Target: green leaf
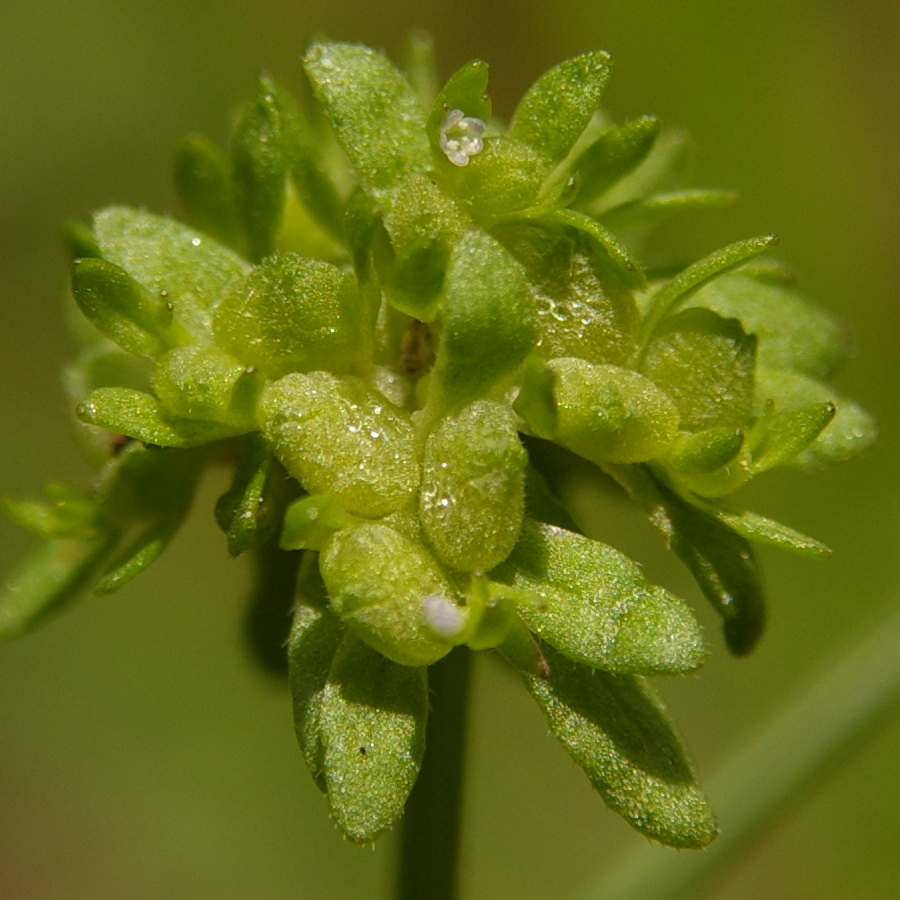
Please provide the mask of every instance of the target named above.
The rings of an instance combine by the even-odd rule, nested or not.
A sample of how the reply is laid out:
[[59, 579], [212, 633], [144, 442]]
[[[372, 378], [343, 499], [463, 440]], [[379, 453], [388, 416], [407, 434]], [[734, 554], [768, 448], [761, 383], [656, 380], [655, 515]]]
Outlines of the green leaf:
[[316, 369], [346, 370], [358, 351], [360, 316], [360, 304], [354, 278], [334, 265], [287, 252], [267, 258], [243, 280], [235, 284], [214, 310], [213, 329], [217, 343], [244, 363], [257, 367], [272, 377], [277, 378], [292, 372]]
[[848, 341], [845, 333], [826, 312], [812, 305], [787, 282], [767, 276], [765, 272], [749, 268], [721, 276], [701, 288], [689, 299], [689, 304], [707, 307], [723, 316], [739, 318], [746, 332], [755, 334], [758, 340], [758, 362], [761, 369], [788, 370], [819, 378], [828, 376], [848, 356]]
[[689, 569], [709, 602], [723, 620], [724, 634], [729, 650], [736, 655], [746, 655], [755, 647], [764, 629], [766, 617], [765, 600], [761, 576], [751, 547], [747, 540], [722, 523], [681, 499], [640, 466], [623, 467], [606, 467], [608, 472], [645, 508], [651, 521], [667, 538], [670, 548]]
[[430, 162], [430, 153], [425, 128], [425, 117], [414, 91], [404, 77], [383, 55], [361, 45], [341, 43], [316, 43], [311, 46], [304, 61], [305, 69], [315, 94], [335, 130], [337, 139], [364, 187], [373, 190], [387, 189], [408, 174], [426, 170]]
[[418, 775], [425, 747], [425, 728], [428, 710], [427, 672], [425, 668], [398, 665], [385, 658], [355, 637], [348, 635], [335, 651], [325, 686], [315, 695], [318, 761], [331, 812], [338, 826], [348, 838], [359, 843], [370, 843], [399, 820], [410, 792]]
[[741, 430], [725, 426], [715, 426], [695, 433], [681, 432], [673, 444], [666, 459], [666, 465], [680, 474], [695, 475], [714, 472], [734, 460], [740, 452], [744, 444], [744, 436]]
[[698, 668], [705, 659], [705, 646], [700, 628], [685, 602], [649, 582], [636, 564], [621, 553], [601, 543], [552, 525], [525, 521], [520, 538], [507, 561], [490, 576], [538, 598], [540, 603], [519, 605], [519, 615], [535, 634], [573, 661], [608, 671], [635, 674], [677, 674]]
[[639, 326], [639, 312], [633, 296], [610, 265], [606, 252], [593, 237], [567, 227], [547, 227], [547, 219], [507, 225], [497, 230], [496, 236], [525, 269], [537, 307], [540, 329], [539, 353], [549, 359], [578, 356], [591, 363], [626, 364], [636, 351]]
[[507, 385], [533, 346], [537, 337], [537, 314], [522, 268], [504, 248], [484, 231], [472, 230], [465, 233], [453, 250], [446, 277], [442, 333], [432, 378], [429, 412], [434, 417], [452, 412], [496, 387]]
[[607, 258], [608, 263], [625, 284], [633, 288], [646, 288], [646, 278], [639, 264], [625, 249], [607, 228], [595, 219], [583, 213], [568, 209], [559, 209], [543, 217], [545, 221], [573, 228], [586, 235]]
[[737, 319], [724, 319], [709, 310], [693, 308], [681, 312], [665, 320], [646, 349], [641, 364], [641, 371], [669, 396], [678, 410], [682, 430], [699, 431], [714, 427], [739, 428], [747, 424], [753, 412], [756, 338], [746, 334]]
[[216, 521], [226, 535], [229, 553], [235, 557], [267, 541], [278, 526], [278, 504], [273, 494], [271, 482], [275, 473], [276, 463], [266, 442], [261, 435], [254, 434], [246, 438], [229, 490], [220, 497], [215, 508]]
[[138, 534], [113, 558], [94, 588], [94, 593], [100, 595], [112, 593], [122, 588], [153, 563], [166, 548], [180, 528], [184, 516], [182, 515], [153, 523]]
[[256, 662], [271, 675], [281, 678], [288, 674], [288, 658], [286, 649], [291, 629], [291, 616], [297, 604], [298, 569], [307, 561], [304, 554], [286, 552], [280, 549], [274, 539], [253, 548], [253, 575], [245, 613], [243, 631], [247, 648]]
[[247, 105], [232, 135], [230, 146], [233, 163], [235, 205], [245, 236], [250, 258], [256, 262], [273, 252], [284, 209], [286, 181], [299, 155], [301, 120], [294, 99], [269, 76], [260, 79], [256, 98]]
[[765, 429], [762, 444], [754, 454], [752, 466], [755, 473], [793, 462], [796, 457], [809, 447], [834, 418], [837, 410], [832, 402], [811, 405], [787, 412], [776, 412], [765, 421]]
[[71, 220], [64, 223], [63, 228], [63, 236], [68, 254], [70, 259], [99, 257], [101, 255], [91, 227], [76, 220]]
[[0, 498], [0, 511], [22, 527], [47, 540], [70, 539], [90, 539], [97, 535], [97, 505], [94, 498], [58, 483], [47, 485], [45, 491], [49, 502], [39, 502], [13, 499], [4, 497]]
[[18, 569], [5, 579], [0, 600], [0, 643], [22, 636], [68, 604], [89, 587], [100, 565], [113, 550], [119, 534], [112, 532], [98, 535], [91, 539], [63, 539], [46, 542], [20, 565]]
[[485, 572], [506, 558], [517, 539], [524, 510], [524, 471], [527, 455], [519, 440], [514, 417], [508, 406], [490, 401], [477, 401], [463, 409], [458, 416], [444, 419], [426, 441], [424, 454], [419, 506], [419, 517], [423, 532], [442, 562], [458, 571]]
[[321, 554], [320, 567], [334, 611], [367, 643], [396, 663], [409, 666], [429, 665], [447, 654], [454, 645], [431, 628], [426, 617], [426, 599], [433, 597], [454, 601], [456, 595], [437, 562], [421, 543], [384, 524], [366, 524], [340, 531], [326, 544]]
[[736, 533], [750, 540], [779, 547], [796, 553], [800, 555], [815, 558], [828, 558], [832, 552], [826, 545], [785, 525], [749, 511], [734, 512], [704, 501], [701, 508]]
[[579, 189], [576, 205], [580, 207], [589, 204], [604, 193], [614, 183], [637, 167], [651, 150], [659, 134], [660, 128], [659, 120], [652, 116], [642, 116], [605, 130], [595, 142], [588, 147], [578, 160], [577, 169]]
[[326, 543], [335, 533], [349, 526], [363, 524], [364, 520], [347, 512], [332, 494], [317, 494], [301, 498], [292, 503], [285, 511], [279, 546], [287, 550], [305, 549], [318, 551], [322, 549]]
[[307, 375], [293, 373], [269, 385], [263, 394], [259, 409], [261, 430], [284, 466], [310, 493], [335, 495], [348, 512], [369, 516], [382, 516], [408, 505], [413, 499], [419, 483], [419, 470], [414, 432], [409, 416], [360, 379], [348, 376], [339, 378], [325, 372], [314, 372]]
[[477, 222], [487, 228], [536, 205], [541, 187], [549, 173], [547, 161], [536, 151], [524, 143], [502, 135], [484, 137], [482, 151], [469, 157], [465, 167], [451, 166], [452, 170], [441, 173], [449, 191]]
[[528, 144], [553, 163], [558, 163], [566, 156], [584, 131], [598, 107], [610, 73], [611, 63], [609, 55], [602, 51], [592, 51], [569, 59], [545, 72], [528, 90], [515, 110], [509, 130], [511, 136]]
[[545, 714], [556, 739], [583, 770], [608, 807], [644, 835], [674, 848], [700, 848], [711, 842], [717, 834], [716, 820], [696, 780], [674, 727], [664, 707], [647, 682], [635, 676], [615, 675], [574, 663], [547, 647], [544, 652], [550, 671], [546, 678], [524, 674], [526, 686]]
[[766, 252], [778, 239], [773, 235], [766, 235], [731, 244], [690, 265], [658, 290], [651, 298], [645, 318], [643, 332], [645, 344], [650, 340], [660, 322], [688, 300], [695, 291], [734, 268]]
[[197, 447], [240, 433], [239, 429], [219, 423], [167, 418], [158, 400], [150, 394], [124, 387], [107, 387], [94, 390], [76, 409], [76, 415], [80, 421], [151, 444], [166, 447]]
[[726, 208], [734, 205], [738, 199], [736, 194], [732, 192], [703, 189], [687, 189], [658, 194], [644, 198], [626, 202], [603, 212], [601, 219], [604, 225], [616, 231], [637, 227], [652, 227], [673, 216], [686, 212]]
[[783, 414], [796, 413], [815, 405], [833, 404], [838, 411], [815, 440], [794, 459], [798, 465], [811, 467], [846, 460], [865, 450], [877, 437], [877, 425], [870, 415], [856, 403], [845, 398], [828, 385], [803, 375], [788, 371], [763, 370], [757, 376], [757, 396], [758, 412], [762, 415], [768, 402], [773, 401], [775, 410]]
[[196, 226], [222, 244], [237, 249], [240, 243], [234, 192], [234, 176], [231, 159], [221, 147], [203, 136], [193, 135], [182, 140], [176, 148], [174, 160], [174, 176], [175, 186], [182, 203]]
[[649, 379], [631, 370], [614, 366], [593, 365], [577, 358], [562, 358], [550, 361], [549, 368], [554, 377], [554, 392], [557, 414], [556, 442], [593, 462], [637, 462], [664, 455], [677, 434], [678, 414], [671, 400]]
[[123, 269], [102, 259], [85, 258], [74, 261], [72, 272], [72, 293], [81, 311], [101, 333], [129, 353], [149, 357], [157, 357], [176, 341], [177, 328], [173, 330], [173, 317], [164, 298], [150, 294]]
[[255, 429], [255, 404], [262, 387], [262, 377], [231, 355], [217, 348], [194, 345], [173, 350], [159, 358], [152, 377], [152, 387], [169, 417], [222, 423], [246, 431]]
[[245, 274], [247, 266], [239, 257], [207, 236], [170, 219], [126, 207], [110, 207], [94, 216], [94, 231], [104, 259], [121, 267], [153, 296], [164, 300], [167, 310], [170, 306], [174, 317], [200, 339], [205, 341], [209, 332], [210, 310], [232, 283]]
[[299, 746], [316, 784], [322, 792], [327, 791], [323, 767], [323, 752], [321, 740], [321, 699], [327, 685], [329, 672], [334, 655], [346, 634], [346, 629], [337, 617], [328, 612], [299, 603], [295, 608], [287, 647], [289, 674], [295, 729]]

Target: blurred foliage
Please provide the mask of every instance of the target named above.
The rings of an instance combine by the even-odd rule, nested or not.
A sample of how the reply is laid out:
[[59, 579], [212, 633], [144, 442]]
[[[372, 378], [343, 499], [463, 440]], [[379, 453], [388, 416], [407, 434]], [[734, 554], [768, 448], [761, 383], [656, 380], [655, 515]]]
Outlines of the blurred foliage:
[[[871, 620], [898, 577], [897, 374], [896, 244], [900, 230], [897, 130], [900, 102], [894, 50], [900, 34], [900, 9], [879, 3], [762, 2], [725, 13], [713, 0], [570, 3], [549, 13], [539, 4], [335, 4], [320, 12], [310, 4], [89, 1], [79, 5], [8, 6], [0, 14], [0, 270], [4, 424], [2, 494], [36, 494], [47, 470], [78, 479], [82, 475], [64, 419], [57, 365], [69, 348], [57, 311], [66, 270], [58, 239], [59, 221], [113, 200], [175, 210], [168, 166], [171, 147], [185, 131], [220, 134], [222, 106], [248, 93], [261, 66], [294, 86], [301, 48], [311, 32], [384, 46], [396, 55], [411, 20], [436, 34], [443, 75], [474, 56], [492, 60], [494, 105], [502, 117], [536, 74], [557, 60], [596, 46], [610, 50], [616, 62], [607, 102], [620, 119], [648, 111], [687, 129], [698, 148], [695, 181], [738, 190], [743, 202], [733, 210], [680, 220], [661, 237], [697, 256], [728, 239], [775, 229], [804, 289], [851, 327], [862, 358], [838, 384], [876, 414], [884, 437], [867, 459], [812, 479], [776, 474], [755, 504], [821, 536], [836, 552], [832, 562], [812, 564], [768, 553], [765, 560], [774, 611], [768, 637], [755, 655], [738, 663], [717, 651], [701, 677], [665, 691], [705, 774], [712, 772], [808, 670]], [[284, 697], [250, 678], [233, 630], [246, 572], [228, 559], [211, 529], [194, 519], [154, 572], [116, 599], [94, 599], [0, 657], [0, 890], [7, 897], [352, 897], [385, 883], [393, 852], [389, 839], [373, 854], [341, 844], [322, 824], [321, 801], [301, 770]], [[545, 725], [511, 680], [479, 671], [471, 763], [464, 855], [464, 897], [568, 896], [636, 839], [600, 807], [552, 740], [535, 744]], [[714, 897], [885, 897], [900, 876], [896, 726], [854, 759], [823, 792], [716, 884]], [[657, 536], [613, 494], [571, 472], [572, 503], [595, 534], [645, 559]], [[687, 578], [660, 552], [647, 562], [647, 574], [690, 596]], [[3, 571], [25, 543], [3, 522]], [[198, 508], [207, 507], [227, 485], [206, 484]]]

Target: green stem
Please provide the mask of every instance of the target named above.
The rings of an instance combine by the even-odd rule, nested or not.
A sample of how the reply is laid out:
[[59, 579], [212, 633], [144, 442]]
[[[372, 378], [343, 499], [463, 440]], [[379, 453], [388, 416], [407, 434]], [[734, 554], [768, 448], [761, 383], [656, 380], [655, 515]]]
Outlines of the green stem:
[[466, 648], [459, 648], [429, 669], [429, 685], [432, 697], [426, 736], [426, 753], [420, 774], [405, 811], [402, 827], [402, 838], [396, 900], [451, 900], [457, 895], [458, 863], [468, 688], [472, 653]]
[[826, 666], [805, 692], [786, 705], [773, 721], [749, 740], [712, 783], [709, 792], [721, 819], [722, 835], [704, 852], [674, 854], [664, 848], [646, 844], [625, 859], [622, 865], [598, 879], [584, 894], [584, 899], [625, 900], [696, 898], [711, 877], [721, 877], [728, 866], [781, 815], [797, 807], [812, 789], [821, 787], [828, 775], [848, 757], [895, 710], [900, 698], [900, 613], [895, 612], [872, 633], [853, 645], [837, 664]]

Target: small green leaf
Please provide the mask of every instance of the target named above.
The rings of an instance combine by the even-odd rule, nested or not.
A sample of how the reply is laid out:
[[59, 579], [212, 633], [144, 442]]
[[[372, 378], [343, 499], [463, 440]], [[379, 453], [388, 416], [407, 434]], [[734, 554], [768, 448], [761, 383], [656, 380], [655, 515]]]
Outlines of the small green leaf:
[[506, 558], [517, 539], [524, 510], [524, 471], [527, 455], [519, 440], [514, 417], [508, 406], [490, 401], [477, 401], [463, 409], [458, 416], [444, 419], [426, 441], [419, 506], [419, 515], [423, 532], [442, 562], [458, 571], [485, 572]]
[[577, 356], [591, 363], [625, 365], [636, 351], [639, 326], [639, 313], [634, 297], [611, 267], [605, 252], [594, 239], [570, 228], [547, 228], [545, 219], [505, 226], [497, 230], [496, 236], [525, 269], [537, 307], [540, 330], [540, 341], [537, 352], [548, 359]]
[[224, 245], [237, 249], [240, 243], [234, 193], [234, 175], [230, 158], [221, 147], [203, 136], [193, 135], [182, 140], [176, 148], [174, 160], [174, 181], [180, 199], [196, 226]]
[[387, 189], [408, 174], [426, 170], [430, 162], [430, 152], [425, 130], [425, 115], [412, 88], [402, 75], [383, 55], [361, 45], [341, 43], [316, 43], [311, 46], [304, 61], [305, 69], [315, 94], [335, 130], [337, 139], [364, 187], [374, 190]]
[[47, 485], [45, 491], [49, 502], [38, 502], [0, 497], [0, 511], [19, 525], [46, 540], [71, 539], [90, 539], [97, 535], [97, 505], [94, 498], [58, 483]]
[[337, 617], [329, 612], [299, 603], [295, 608], [287, 647], [289, 674], [295, 729], [299, 746], [316, 784], [322, 792], [327, 791], [323, 766], [321, 715], [321, 700], [327, 684], [330, 667], [335, 654], [346, 634], [346, 629]]
[[520, 604], [519, 615], [535, 634], [572, 660], [594, 668], [633, 674], [676, 674], [698, 669], [705, 659], [705, 646], [700, 628], [686, 603], [649, 582], [635, 563], [611, 547], [554, 526], [525, 521], [520, 538], [507, 561], [492, 572], [492, 577], [540, 599], [535, 605]]
[[550, 671], [546, 678], [524, 674], [525, 684], [545, 714], [556, 739], [583, 770], [608, 807], [644, 835], [674, 848], [700, 848], [713, 841], [718, 831], [712, 810], [698, 785], [679, 738], [664, 707], [647, 682], [635, 676], [615, 675], [574, 663], [547, 647], [543, 650]]
[[63, 237], [70, 260], [98, 257], [101, 255], [91, 228], [83, 223], [76, 220], [71, 220], [64, 223], [63, 228]]
[[453, 171], [442, 173], [449, 191], [478, 223], [488, 228], [505, 218], [509, 218], [536, 205], [542, 184], [549, 173], [547, 161], [527, 144], [503, 135], [484, 137], [482, 151], [468, 157], [468, 162], [464, 167], [452, 166]]
[[173, 312], [174, 318], [202, 340], [208, 336], [210, 310], [232, 283], [246, 274], [247, 266], [238, 256], [209, 237], [170, 219], [126, 207], [110, 207], [94, 216], [94, 231], [104, 259], [121, 267], [154, 297], [158, 297]]
[[650, 151], [659, 134], [660, 128], [659, 120], [652, 116], [642, 116], [605, 130], [595, 142], [589, 146], [578, 160], [577, 169], [579, 188], [576, 206], [581, 207], [589, 204], [604, 193], [614, 183], [637, 167]]
[[349, 634], [338, 647], [333, 659], [326, 684], [316, 698], [321, 772], [331, 812], [338, 826], [347, 837], [358, 843], [370, 843], [399, 820], [410, 792], [418, 775], [425, 747], [425, 729], [428, 711], [427, 670], [423, 667], [403, 666], [390, 661], [355, 637]]
[[815, 558], [828, 558], [832, 552], [826, 545], [785, 525], [749, 511], [734, 512], [715, 505], [711, 502], [704, 502], [701, 508], [728, 528], [751, 541], [776, 546], [796, 553], [800, 555]]
[[671, 447], [665, 464], [676, 472], [688, 475], [711, 473], [734, 460], [744, 446], [744, 436], [741, 430], [725, 426], [715, 426], [695, 433], [681, 432]]
[[762, 414], [766, 403], [773, 401], [776, 410], [784, 414], [794, 413], [815, 405], [833, 404], [838, 411], [814, 441], [794, 459], [798, 465], [811, 467], [846, 460], [865, 450], [877, 437], [877, 425], [870, 415], [856, 403], [843, 397], [829, 386], [819, 381], [794, 372], [763, 370], [758, 371], [757, 396], [758, 412]]
[[638, 462], [664, 455], [677, 434], [678, 414], [671, 400], [652, 381], [636, 372], [615, 366], [593, 365], [577, 358], [562, 358], [550, 361], [549, 368], [554, 376], [554, 392], [557, 414], [556, 442], [593, 462]]
[[796, 457], [809, 447], [834, 418], [837, 410], [832, 402], [811, 405], [787, 412], [776, 412], [766, 420], [764, 438], [761, 446], [754, 454], [752, 466], [755, 473], [793, 462]]
[[692, 432], [714, 427], [739, 428], [747, 424], [753, 412], [756, 338], [744, 332], [737, 319], [724, 319], [717, 314], [701, 308], [692, 308], [681, 312], [665, 320], [657, 330], [656, 335], [645, 351], [640, 370], [669, 396], [679, 411], [681, 428]]
[[298, 570], [305, 561], [304, 554], [283, 552], [274, 540], [270, 540], [253, 549], [253, 575], [244, 620], [244, 634], [247, 647], [255, 661], [267, 672], [279, 678], [288, 674], [288, 658], [286, 649], [291, 629], [291, 616], [297, 603]]
[[235, 557], [268, 540], [278, 526], [278, 505], [273, 494], [271, 482], [277, 465], [266, 442], [260, 434], [248, 435], [243, 447], [243, 451], [235, 469], [231, 487], [217, 501], [215, 515], [218, 525], [226, 534], [229, 553]]
[[558, 413], [555, 396], [555, 376], [545, 360], [536, 354], [532, 354], [526, 359], [519, 382], [519, 391], [513, 404], [513, 409], [526, 423], [528, 432], [542, 438], [551, 439], [558, 431]]
[[94, 594], [101, 595], [112, 593], [122, 588], [154, 562], [169, 544], [182, 524], [183, 515], [155, 522], [137, 535], [113, 558], [94, 588]]
[[150, 394], [124, 387], [107, 387], [94, 390], [76, 409], [76, 415], [80, 421], [151, 444], [166, 447], [196, 447], [240, 433], [238, 429], [219, 423], [172, 419], [167, 418], [158, 400]]
[[430, 665], [448, 653], [454, 644], [432, 630], [426, 618], [426, 598], [442, 598], [452, 602], [456, 595], [437, 562], [421, 543], [384, 524], [366, 524], [340, 531], [326, 544], [321, 555], [320, 566], [333, 609], [366, 642], [393, 661], [408, 666]]
[[605, 226], [616, 231], [620, 231], [637, 227], [652, 227], [676, 215], [687, 212], [726, 208], [735, 205], [738, 196], [733, 192], [702, 189], [690, 189], [669, 192], [627, 202], [603, 212], [601, 220]]
[[559, 209], [543, 217], [544, 221], [572, 228], [586, 235], [607, 259], [608, 264], [623, 282], [628, 286], [634, 288], [646, 288], [646, 278], [640, 266], [618, 241], [612, 233], [595, 219], [583, 213], [568, 209]]
[[467, 231], [454, 248], [447, 271], [443, 318], [443, 330], [433, 373], [429, 409], [433, 417], [452, 412], [496, 387], [508, 384], [534, 344], [537, 336], [537, 314], [522, 268], [509, 253], [488, 234], [480, 230]]
[[749, 267], [715, 279], [698, 290], [689, 300], [689, 304], [707, 307], [723, 316], [739, 318], [746, 332], [757, 335], [759, 366], [764, 369], [793, 371], [819, 378], [828, 376], [848, 355], [848, 342], [846, 334], [825, 311], [813, 306], [784, 279], [767, 277], [765, 271]]
[[153, 358], [164, 352], [173, 342], [173, 317], [164, 299], [150, 294], [123, 269], [102, 259], [86, 258], [74, 261], [72, 272], [72, 293], [82, 312], [100, 332], [127, 352]]
[[611, 70], [610, 56], [602, 51], [592, 51], [569, 59], [547, 71], [528, 89], [516, 109], [509, 130], [512, 137], [529, 145], [553, 163], [558, 163], [565, 157], [586, 128], [597, 109]]
[[382, 516], [404, 507], [413, 500], [419, 481], [419, 470], [414, 432], [408, 414], [394, 406], [362, 380], [349, 376], [338, 378], [326, 372], [314, 372], [307, 375], [295, 373], [269, 385], [263, 394], [259, 410], [261, 428], [276, 456], [309, 493], [335, 495], [348, 512], [369, 516]]
[[320, 551], [329, 539], [339, 531], [349, 526], [363, 524], [364, 520], [350, 514], [342, 507], [334, 496], [329, 494], [316, 494], [299, 499], [291, 504], [285, 511], [279, 546], [286, 550], [306, 549]]
[[358, 350], [359, 332], [359, 298], [353, 277], [332, 264], [287, 252], [267, 258], [243, 280], [234, 284], [216, 308], [213, 319], [213, 330], [218, 344], [246, 364], [255, 366], [275, 379], [292, 372], [326, 368], [337, 371], [347, 368]]
[[694, 292], [713, 280], [767, 251], [778, 239], [773, 235], [767, 235], [731, 244], [692, 264], [657, 290], [650, 300], [649, 307], [645, 317], [643, 333], [645, 344], [650, 340], [660, 322], [688, 300]]
[[284, 206], [286, 181], [299, 155], [301, 120], [294, 99], [269, 76], [260, 79], [256, 98], [247, 104], [231, 138], [230, 146], [233, 163], [235, 205], [245, 236], [250, 258], [258, 262], [274, 250], [275, 238], [281, 224]]
[[98, 568], [112, 551], [118, 539], [118, 533], [99, 534], [90, 540], [64, 539], [46, 542], [20, 565], [17, 571], [6, 578], [0, 598], [0, 643], [23, 635], [68, 604], [89, 587]]
[[646, 510], [650, 520], [667, 538], [670, 548], [689, 569], [709, 602], [723, 620], [724, 634], [729, 650], [736, 655], [746, 655], [755, 647], [764, 629], [766, 617], [765, 600], [761, 577], [751, 546], [745, 539], [723, 524], [680, 498], [640, 466], [606, 467], [610, 475], [624, 487]]
[[158, 360], [152, 378], [152, 387], [169, 417], [222, 423], [243, 430], [255, 430], [255, 404], [262, 387], [262, 374], [254, 372], [233, 356], [215, 347], [193, 345], [169, 351]]

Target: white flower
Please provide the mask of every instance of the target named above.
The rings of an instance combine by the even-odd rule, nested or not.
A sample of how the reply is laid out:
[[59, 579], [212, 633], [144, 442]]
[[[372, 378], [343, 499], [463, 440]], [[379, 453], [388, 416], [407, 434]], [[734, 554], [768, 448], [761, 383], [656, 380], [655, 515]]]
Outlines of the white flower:
[[440, 146], [447, 157], [455, 166], [467, 166], [471, 157], [480, 153], [484, 145], [482, 136], [486, 127], [485, 122], [477, 117], [466, 117], [461, 109], [453, 109], [447, 113], [441, 125], [440, 132]]

